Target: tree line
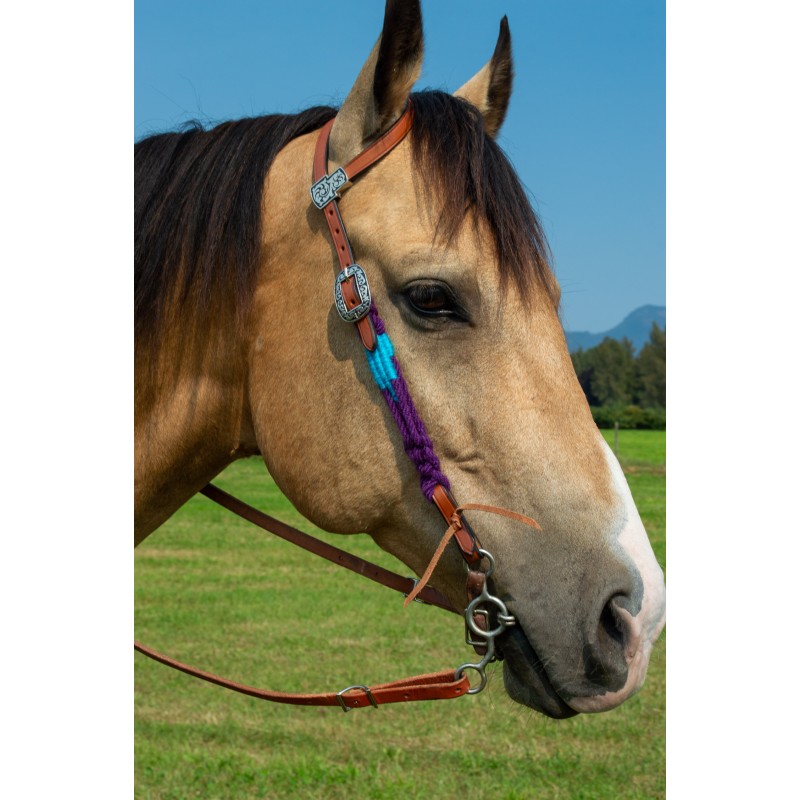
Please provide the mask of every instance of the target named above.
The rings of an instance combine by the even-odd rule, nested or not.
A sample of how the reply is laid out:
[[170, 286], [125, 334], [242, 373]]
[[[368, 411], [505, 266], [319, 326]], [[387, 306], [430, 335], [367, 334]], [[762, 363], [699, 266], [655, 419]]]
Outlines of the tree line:
[[615, 421], [622, 428], [666, 428], [666, 331], [653, 322], [649, 340], [636, 356], [632, 342], [626, 338], [619, 341], [607, 337], [599, 345], [586, 350], [580, 349], [571, 354], [574, 369], [599, 427], [613, 427]]

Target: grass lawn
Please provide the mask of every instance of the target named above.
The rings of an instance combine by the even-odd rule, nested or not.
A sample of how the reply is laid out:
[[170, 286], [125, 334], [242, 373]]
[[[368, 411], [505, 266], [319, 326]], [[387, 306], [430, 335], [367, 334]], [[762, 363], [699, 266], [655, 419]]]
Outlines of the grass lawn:
[[[500, 664], [491, 666], [489, 687], [479, 695], [458, 700], [391, 706], [343, 714], [337, 709], [297, 708], [266, 703], [211, 686], [135, 654], [136, 755], [136, 798], [427, 798], [492, 798], [498, 800], [525, 798], [665, 798], [665, 634], [655, 647], [646, 684], [640, 693], [615, 711], [555, 722], [509, 701], [503, 690]], [[357, 683], [375, 683], [455, 666], [469, 659], [470, 650], [463, 644], [463, 622], [453, 615], [415, 603], [403, 611], [402, 597], [265, 534], [198, 495], [136, 550], [135, 634], [138, 639], [177, 658], [248, 684], [288, 691], [322, 691]], [[660, 563], [665, 564], [665, 432], [619, 431], [619, 456]], [[319, 533], [293, 510], [271, 481], [261, 461], [252, 459], [232, 465], [215, 483], [271, 514], [404, 575], [409, 571], [365, 536], [338, 537]], [[614, 431], [603, 431], [612, 444]]]

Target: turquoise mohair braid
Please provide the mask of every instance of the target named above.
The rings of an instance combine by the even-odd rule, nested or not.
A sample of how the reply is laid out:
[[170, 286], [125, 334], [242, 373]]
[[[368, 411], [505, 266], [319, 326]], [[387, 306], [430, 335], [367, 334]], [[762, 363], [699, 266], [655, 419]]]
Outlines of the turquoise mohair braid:
[[393, 382], [399, 378], [392, 360], [394, 356], [394, 348], [387, 333], [377, 334], [377, 345], [374, 351], [365, 350], [370, 369], [377, 384], [381, 391], [389, 391], [393, 399], [398, 401]]

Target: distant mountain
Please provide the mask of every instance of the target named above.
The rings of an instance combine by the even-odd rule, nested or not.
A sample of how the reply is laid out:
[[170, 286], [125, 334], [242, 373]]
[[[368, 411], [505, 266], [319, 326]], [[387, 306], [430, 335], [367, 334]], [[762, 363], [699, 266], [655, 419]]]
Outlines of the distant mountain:
[[652, 323], [656, 322], [664, 331], [666, 327], [666, 310], [665, 306], [646, 305], [638, 308], [632, 312], [619, 324], [610, 330], [600, 333], [594, 333], [582, 331], [574, 332], [565, 331], [569, 352], [573, 352], [579, 349], [589, 349], [597, 345], [604, 339], [608, 337], [617, 340], [627, 338], [633, 343], [636, 353], [649, 340]]

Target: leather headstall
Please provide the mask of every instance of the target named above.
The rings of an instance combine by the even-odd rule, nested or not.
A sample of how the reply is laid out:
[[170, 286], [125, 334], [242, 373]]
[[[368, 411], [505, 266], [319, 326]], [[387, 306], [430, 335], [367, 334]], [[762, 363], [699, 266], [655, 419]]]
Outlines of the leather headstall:
[[[359, 285], [359, 278], [363, 271], [355, 260], [338, 204], [340, 190], [397, 146], [411, 130], [413, 119], [413, 106], [409, 100], [403, 113], [389, 130], [344, 166], [328, 174], [328, 157], [329, 137], [335, 121], [335, 117], [326, 123], [320, 131], [314, 154], [311, 194], [312, 201], [324, 214], [340, 267], [337, 285], [341, 287], [341, 294], [348, 311], [364, 310], [354, 321], [363, 346], [370, 352], [375, 350], [377, 339], [373, 323], [368, 313], [371, 301], [365, 278]], [[460, 520], [454, 538], [464, 559], [471, 568], [476, 568], [481, 563], [480, 543], [466, 520], [457, 510], [458, 505], [446, 487], [439, 485], [434, 489], [432, 499], [444, 520], [449, 526], [455, 514]]]

